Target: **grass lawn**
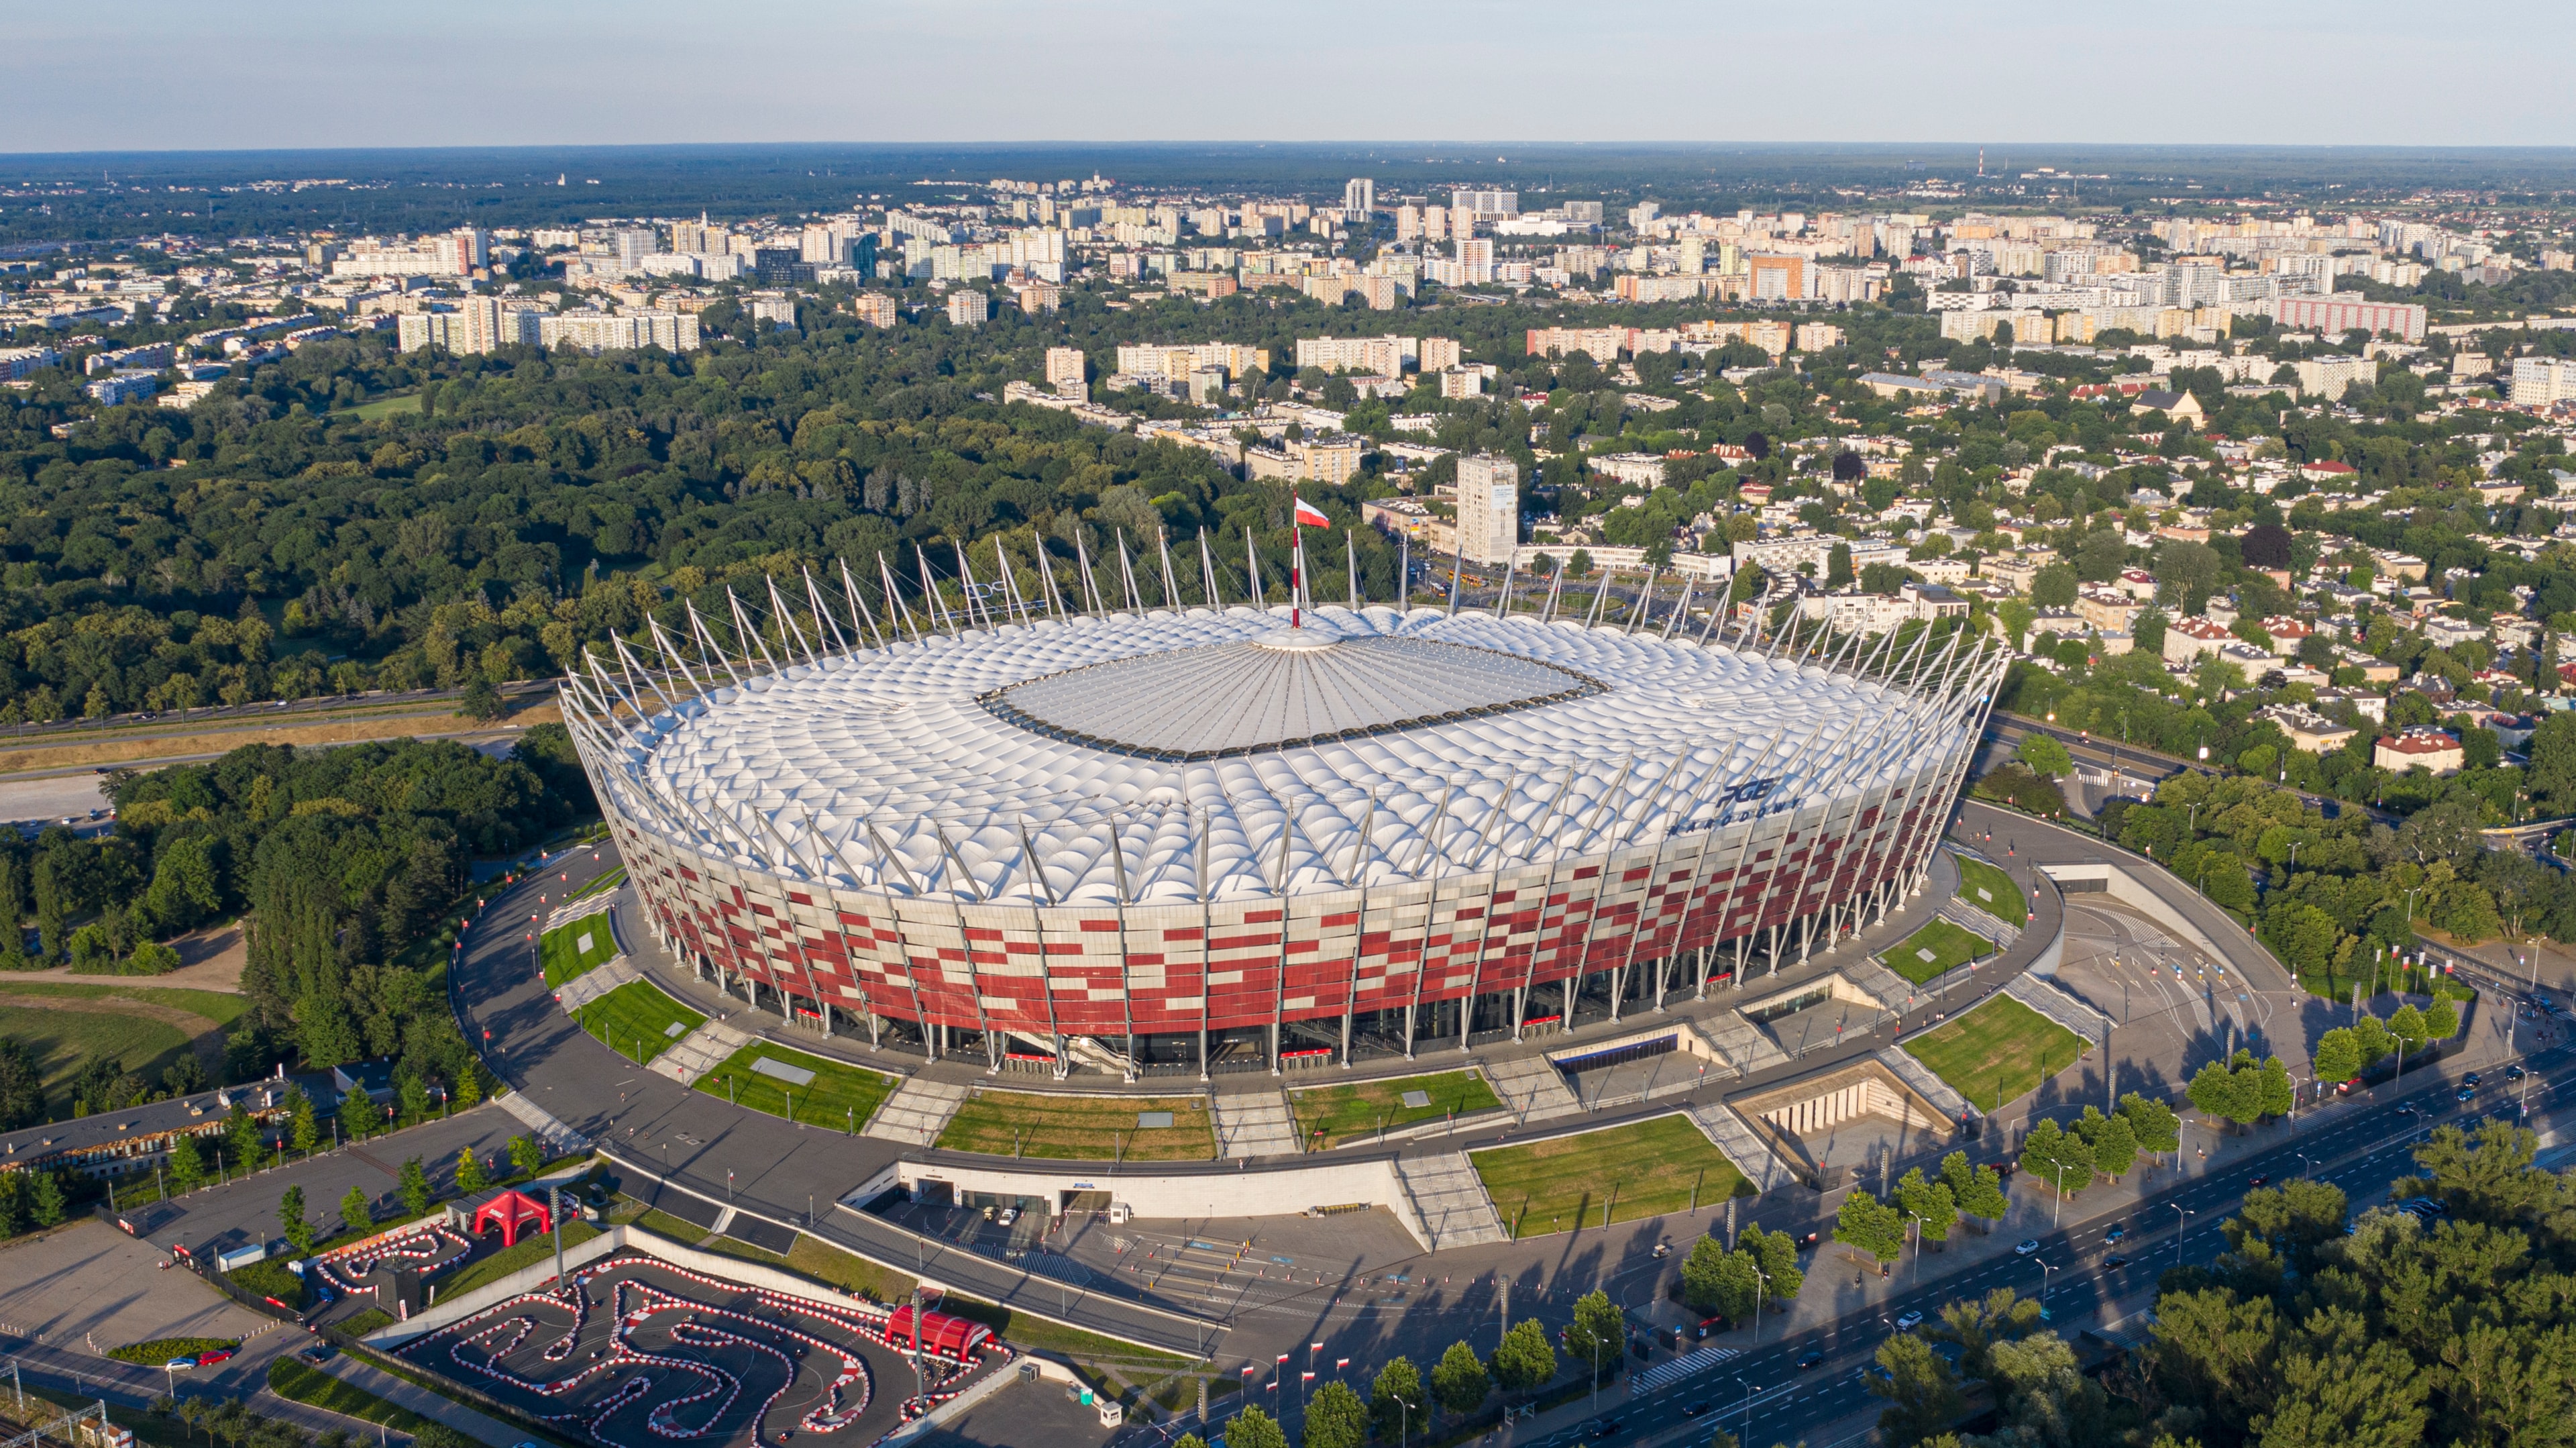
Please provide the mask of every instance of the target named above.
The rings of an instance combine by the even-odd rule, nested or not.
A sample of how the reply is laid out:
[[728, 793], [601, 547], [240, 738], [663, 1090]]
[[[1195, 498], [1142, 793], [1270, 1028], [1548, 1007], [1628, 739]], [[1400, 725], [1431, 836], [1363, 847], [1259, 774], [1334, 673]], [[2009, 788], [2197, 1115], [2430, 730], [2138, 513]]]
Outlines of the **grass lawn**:
[[[538, 1236], [523, 1236], [518, 1243], [471, 1262], [450, 1276], [442, 1275], [431, 1279], [441, 1300], [450, 1300], [525, 1268], [543, 1263], [551, 1264], [555, 1243], [551, 1233]], [[586, 1222], [574, 1218], [564, 1223], [563, 1244], [567, 1251], [599, 1235], [598, 1230]]]
[[111, 1056], [158, 1089], [161, 1073], [191, 1049], [192, 1036], [177, 1026], [148, 1017], [89, 1011], [0, 1005], [0, 1036], [24, 1044], [33, 1055], [52, 1114], [48, 1119], [68, 1119], [72, 1104], [65, 1089], [92, 1057]]
[[[1311, 1144], [1319, 1131], [1327, 1147], [1372, 1137], [1381, 1125], [1391, 1129], [1453, 1113], [1459, 1116], [1500, 1107], [1500, 1102], [1480, 1074], [1470, 1070], [1335, 1085], [1290, 1092], [1289, 1097], [1301, 1140]], [[1404, 1094], [1416, 1091], [1427, 1094], [1429, 1103], [1421, 1106], [1404, 1105]]]
[[1636, 1124], [1516, 1146], [1473, 1152], [1469, 1158], [1507, 1227], [1515, 1237], [1544, 1235], [1581, 1226], [1598, 1227], [1609, 1221], [1633, 1220], [1720, 1202], [1749, 1189], [1749, 1184], [1699, 1128], [1684, 1116], [1668, 1116]]
[[[1215, 1159], [1212, 1116], [1203, 1097], [1062, 1096], [985, 1090], [968, 1099], [937, 1140], [939, 1148], [1008, 1156], [1015, 1150], [1024, 1157], [1138, 1161]], [[1171, 1112], [1172, 1126], [1140, 1130], [1139, 1115], [1148, 1112]]]
[[845, 1290], [871, 1295], [880, 1302], [893, 1302], [907, 1298], [914, 1285], [914, 1278], [835, 1248], [810, 1234], [799, 1234], [785, 1261], [789, 1270]]
[[1086, 1360], [1096, 1359], [1176, 1369], [1188, 1367], [1205, 1360], [1184, 1357], [1069, 1327], [952, 1293], [942, 1299], [938, 1311], [983, 1323], [1013, 1346], [1051, 1351]]
[[605, 912], [582, 918], [543, 933], [539, 941], [541, 961], [549, 990], [556, 988], [615, 957], [619, 952]]
[[394, 1318], [383, 1310], [371, 1307], [355, 1313], [330, 1325], [352, 1336], [361, 1338], [394, 1322]]
[[1923, 984], [1949, 970], [1995, 950], [1993, 943], [1947, 920], [1935, 919], [1889, 951], [1883, 957], [1891, 970], [1915, 984]]
[[1981, 1110], [1994, 1110], [2032, 1090], [2056, 1072], [2074, 1064], [2088, 1047], [2074, 1034], [2010, 997], [1998, 996], [1968, 1013], [1904, 1043], [1904, 1049]]
[[581, 1007], [580, 1023], [586, 1031], [608, 1044], [621, 1055], [642, 1065], [703, 1024], [705, 1018], [667, 995], [647, 980], [635, 980], [617, 988]]
[[[231, 1024], [247, 1006], [243, 996], [223, 992], [164, 987], [88, 984], [52, 981], [26, 981], [0, 976], [0, 1006], [5, 1006], [12, 995], [78, 999], [127, 998], [200, 1016], [220, 1026]], [[140, 982], [151, 977], [136, 977]]]
[[703, 1228], [657, 1209], [648, 1209], [634, 1219], [633, 1224], [645, 1230], [693, 1246], [709, 1234], [709, 1229]]
[[287, 1356], [280, 1356], [272, 1362], [267, 1375], [268, 1387], [280, 1397], [360, 1419], [417, 1436], [429, 1421], [364, 1389]]
[[[732, 1100], [735, 1104], [785, 1117], [792, 1107], [792, 1119], [809, 1125], [848, 1131], [864, 1127], [883, 1099], [894, 1091], [895, 1079], [882, 1073], [783, 1048], [765, 1041], [742, 1048], [695, 1083], [696, 1089]], [[753, 1068], [764, 1058], [775, 1066], [812, 1073], [811, 1081], [800, 1084]]]
[[569, 900], [576, 901], [617, 888], [627, 877], [626, 867], [618, 864], [573, 893]]
[[1962, 856], [1953, 856], [1962, 877], [1957, 897], [2016, 927], [2025, 924], [2029, 912], [2024, 894], [1999, 867]]
[[413, 414], [419, 412], [421, 399], [417, 391], [383, 397], [349, 408], [336, 410], [330, 415], [363, 420], [374, 420], [397, 414]]

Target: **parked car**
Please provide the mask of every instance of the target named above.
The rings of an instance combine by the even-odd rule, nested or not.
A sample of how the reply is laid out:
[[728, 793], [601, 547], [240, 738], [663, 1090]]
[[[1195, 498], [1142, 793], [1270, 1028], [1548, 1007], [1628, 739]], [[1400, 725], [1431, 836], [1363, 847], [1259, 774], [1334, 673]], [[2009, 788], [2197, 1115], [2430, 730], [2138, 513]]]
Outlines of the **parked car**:
[[221, 1347], [204, 1351], [196, 1355], [196, 1366], [208, 1366], [230, 1359], [236, 1355], [237, 1348]]
[[338, 1349], [329, 1343], [317, 1343], [297, 1353], [296, 1357], [309, 1364], [318, 1365], [327, 1361], [338, 1354]]
[[193, 1369], [197, 1364], [197, 1358], [193, 1355], [184, 1354], [167, 1359], [163, 1365], [166, 1370], [178, 1370]]

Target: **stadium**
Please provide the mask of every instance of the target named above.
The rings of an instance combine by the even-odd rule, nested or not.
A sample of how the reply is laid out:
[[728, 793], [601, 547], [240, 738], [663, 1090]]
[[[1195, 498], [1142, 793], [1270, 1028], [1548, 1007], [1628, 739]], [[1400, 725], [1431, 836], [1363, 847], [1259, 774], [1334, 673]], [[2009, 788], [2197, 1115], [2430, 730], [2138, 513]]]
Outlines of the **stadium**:
[[844, 590], [772, 585], [760, 623], [733, 599], [730, 649], [692, 608], [686, 649], [655, 626], [656, 661], [620, 645], [565, 680], [565, 715], [653, 936], [700, 974], [805, 1027], [986, 1065], [1174, 1075], [1414, 1054], [1660, 1009], [1801, 958], [1918, 889], [1995, 687], [2001, 652], [1966, 635], [1914, 628], [1868, 637], [1746, 620], [1728, 630], [1618, 627], [1526, 610], [1379, 606], [1142, 608], [1020, 598], [1004, 583], [960, 614], [887, 585], [873, 610], [843, 568]]

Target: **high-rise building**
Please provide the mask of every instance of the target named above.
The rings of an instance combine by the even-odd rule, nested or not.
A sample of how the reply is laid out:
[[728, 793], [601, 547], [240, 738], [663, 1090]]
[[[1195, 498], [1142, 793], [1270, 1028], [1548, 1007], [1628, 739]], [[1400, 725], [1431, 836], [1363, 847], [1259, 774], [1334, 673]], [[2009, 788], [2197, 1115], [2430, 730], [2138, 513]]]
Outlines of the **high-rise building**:
[[1515, 191], [1458, 189], [1453, 191], [1452, 202], [1453, 209], [1465, 210], [1476, 216], [1489, 218], [1518, 215], [1519, 211], [1519, 198]]
[[893, 298], [884, 292], [863, 292], [853, 300], [853, 310], [862, 323], [879, 328], [893, 328], [898, 322], [898, 309]]
[[958, 326], [979, 326], [989, 318], [989, 300], [983, 291], [973, 288], [960, 288], [950, 293], [946, 307], [947, 315], [952, 324]]
[[2576, 398], [2576, 360], [2533, 356], [2516, 358], [2511, 375], [2509, 401], [2518, 406], [2545, 406]]
[[1087, 398], [1085, 354], [1076, 347], [1050, 347], [1045, 354], [1045, 379], [1048, 385], [1061, 395]]
[[1489, 240], [1463, 237], [1456, 242], [1457, 259], [1463, 270], [1465, 281], [1469, 284], [1491, 283], [1494, 279], [1493, 241]]
[[1421, 210], [1420, 220], [1422, 240], [1430, 241], [1446, 240], [1449, 234], [1452, 213], [1446, 208], [1426, 207]]
[[1456, 509], [1459, 550], [1465, 561], [1491, 565], [1508, 564], [1518, 544], [1517, 467], [1508, 457], [1483, 454], [1458, 460], [1456, 479]]
[[2394, 333], [2409, 342], [2421, 342], [2427, 321], [2427, 309], [2419, 304], [2376, 303], [2338, 297], [2279, 297], [2271, 305], [2276, 324], [2289, 328], [2313, 329], [2331, 336], [2354, 330]]
[[643, 257], [660, 253], [661, 245], [658, 232], [650, 227], [617, 229], [610, 235], [619, 267], [629, 271], [638, 270]]
[[1455, 338], [1437, 337], [1423, 337], [1418, 344], [1419, 367], [1426, 374], [1455, 368], [1461, 364], [1460, 344]]
[[1374, 186], [1372, 178], [1354, 178], [1346, 181], [1343, 208], [1346, 214], [1355, 220], [1364, 218], [1375, 210], [1374, 201]]

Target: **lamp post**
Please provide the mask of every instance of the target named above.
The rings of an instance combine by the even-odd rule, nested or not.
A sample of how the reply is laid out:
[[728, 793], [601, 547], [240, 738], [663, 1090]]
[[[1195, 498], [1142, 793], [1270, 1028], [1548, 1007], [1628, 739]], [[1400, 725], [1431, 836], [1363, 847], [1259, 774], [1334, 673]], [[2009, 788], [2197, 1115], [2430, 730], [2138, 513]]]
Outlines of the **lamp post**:
[[2042, 1260], [2034, 1258], [2034, 1265], [2038, 1266], [2043, 1273], [2043, 1290], [2042, 1299], [2043, 1303], [2048, 1300], [2054, 1271], [2059, 1269], [2053, 1267]]
[[2187, 1229], [2187, 1219], [2197, 1213], [2176, 1203], [2168, 1203], [2178, 1214], [2176, 1245], [2176, 1267], [2182, 1265], [2182, 1243], [2184, 1234]]

